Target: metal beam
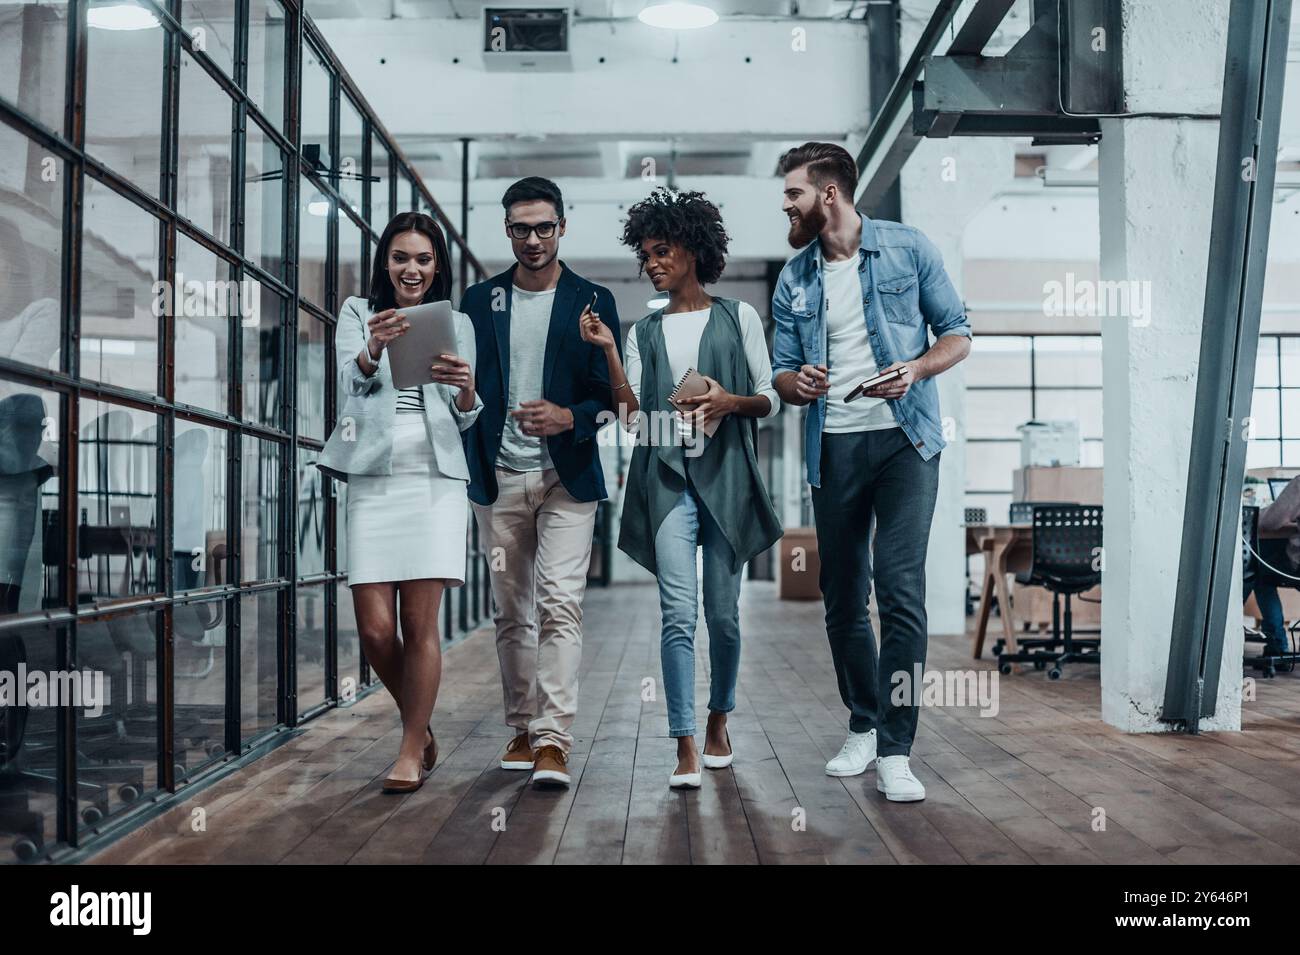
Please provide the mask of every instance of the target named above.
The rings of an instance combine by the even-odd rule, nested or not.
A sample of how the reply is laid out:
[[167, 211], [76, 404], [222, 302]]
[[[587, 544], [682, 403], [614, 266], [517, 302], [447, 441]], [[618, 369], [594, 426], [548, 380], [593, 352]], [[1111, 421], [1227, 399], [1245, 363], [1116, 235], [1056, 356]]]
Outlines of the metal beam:
[[[939, 0], [907, 61], [873, 120], [857, 158], [859, 182], [856, 204], [859, 209], [875, 207], [886, 193], [919, 140], [911, 131], [909, 119], [911, 91], [921, 74], [923, 58], [932, 52], [960, 6], [960, 0]], [[993, 0], [980, 0], [982, 4]]]
[[1250, 410], [1269, 232], [1290, 17], [1291, 0], [1259, 0], [1232, 4], [1229, 22], [1203, 324], [1179, 569], [1162, 719], [1182, 724], [1187, 731], [1197, 733], [1200, 719], [1214, 714], [1235, 557], [1246, 456], [1246, 414]]
[[1099, 122], [1096, 118], [1067, 116], [1054, 111], [1039, 113], [1012, 111], [1001, 112], [959, 111], [940, 112], [925, 106], [931, 84], [918, 82], [914, 95], [912, 133], [917, 137], [937, 138], [951, 136], [1031, 137], [1056, 143], [1089, 144], [1098, 142], [1101, 135]]
[[[899, 70], [899, 11], [898, 0], [868, 4], [864, 17], [867, 27], [868, 57], [868, 83], [869, 103], [873, 119], [879, 114]], [[879, 199], [864, 211], [873, 218], [897, 221], [901, 219], [901, 192], [899, 180], [895, 178]]]
[[1007, 14], [1015, 4], [1015, 0], [981, 0], [969, 14], [947, 50], [947, 55], [979, 55], [992, 37]]

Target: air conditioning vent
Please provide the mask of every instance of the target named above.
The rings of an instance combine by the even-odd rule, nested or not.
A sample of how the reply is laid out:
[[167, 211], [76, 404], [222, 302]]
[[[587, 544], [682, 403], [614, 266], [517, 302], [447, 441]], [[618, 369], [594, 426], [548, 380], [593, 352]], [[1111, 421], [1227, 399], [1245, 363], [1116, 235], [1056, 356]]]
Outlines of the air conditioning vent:
[[562, 71], [573, 69], [569, 47], [571, 20], [571, 9], [566, 7], [486, 7], [484, 11], [483, 57], [486, 69], [510, 71]]

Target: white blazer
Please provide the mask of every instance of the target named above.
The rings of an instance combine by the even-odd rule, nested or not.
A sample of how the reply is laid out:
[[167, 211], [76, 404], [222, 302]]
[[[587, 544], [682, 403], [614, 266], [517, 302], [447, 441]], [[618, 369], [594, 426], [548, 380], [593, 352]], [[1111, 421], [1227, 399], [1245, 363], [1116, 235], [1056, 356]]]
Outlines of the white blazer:
[[[366, 322], [373, 313], [366, 299], [350, 296], [341, 308], [335, 334], [339, 391], [342, 402], [337, 422], [316, 465], [324, 472], [345, 482], [349, 474], [391, 475], [392, 442], [398, 391], [393, 382], [386, 348], [376, 371], [369, 377], [363, 373], [356, 358], [370, 335]], [[469, 481], [469, 475], [460, 433], [471, 426], [484, 406], [476, 391], [474, 407], [465, 413], [454, 405], [458, 389], [438, 382], [423, 385], [425, 428], [434, 451], [436, 466], [442, 476]], [[476, 364], [476, 346], [472, 324], [465, 314], [453, 311], [459, 354], [473, 369]]]

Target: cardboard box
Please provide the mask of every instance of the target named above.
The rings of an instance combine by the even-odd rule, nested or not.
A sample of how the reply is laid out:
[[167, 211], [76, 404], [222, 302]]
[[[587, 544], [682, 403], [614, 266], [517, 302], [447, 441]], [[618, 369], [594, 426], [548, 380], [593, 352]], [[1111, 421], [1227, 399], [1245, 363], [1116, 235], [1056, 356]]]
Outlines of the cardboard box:
[[[1103, 468], [1053, 468], [1032, 467], [1018, 469], [1013, 472], [1013, 501], [1056, 501], [1095, 505], [1103, 505]], [[999, 515], [1002, 519], [1007, 515]]]
[[777, 571], [779, 598], [785, 600], [801, 600], [820, 599], [821, 594], [819, 582], [820, 564], [815, 528], [807, 527], [787, 528], [779, 544], [779, 564]]

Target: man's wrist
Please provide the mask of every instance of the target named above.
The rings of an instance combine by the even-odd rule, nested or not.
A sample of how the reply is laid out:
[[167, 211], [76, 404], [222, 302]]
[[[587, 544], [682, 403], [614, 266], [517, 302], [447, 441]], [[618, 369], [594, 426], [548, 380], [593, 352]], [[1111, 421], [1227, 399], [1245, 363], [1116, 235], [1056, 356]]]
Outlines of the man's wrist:
[[566, 415], [567, 421], [566, 426], [564, 430], [573, 430], [575, 427], [575, 417], [571, 408], [566, 406], [562, 409]]

